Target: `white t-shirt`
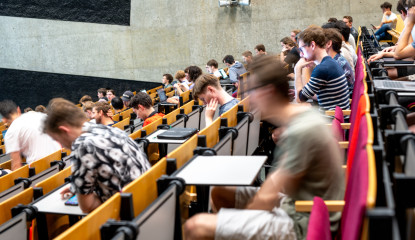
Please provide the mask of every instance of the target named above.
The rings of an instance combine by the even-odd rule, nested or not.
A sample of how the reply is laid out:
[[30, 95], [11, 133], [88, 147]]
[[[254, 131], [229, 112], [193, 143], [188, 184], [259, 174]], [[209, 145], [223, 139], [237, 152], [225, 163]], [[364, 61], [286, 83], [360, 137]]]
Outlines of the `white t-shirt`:
[[23, 114], [15, 120], [14, 120], [9, 128], [6, 133], [5, 138], [5, 145], [7, 153], [10, 153], [18, 151], [26, 158], [26, 162], [29, 164], [34, 161], [40, 159], [49, 155], [61, 149], [60, 144], [52, 139], [49, 135], [43, 133], [43, 124], [46, 114], [31, 111]]
[[390, 29], [395, 29], [396, 27], [397, 19], [397, 15], [392, 12], [391, 13], [389, 16], [385, 15], [386, 20], [390, 21], [389, 20], [393, 21], [391, 23], [387, 23], [387, 25], [388, 25], [392, 28]]

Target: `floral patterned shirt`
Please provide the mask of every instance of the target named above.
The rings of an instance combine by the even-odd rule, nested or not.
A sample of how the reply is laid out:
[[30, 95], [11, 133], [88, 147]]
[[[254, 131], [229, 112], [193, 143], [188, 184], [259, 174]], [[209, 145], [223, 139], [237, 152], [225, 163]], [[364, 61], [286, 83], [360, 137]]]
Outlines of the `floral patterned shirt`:
[[137, 178], [151, 167], [146, 155], [142, 149], [124, 132], [118, 129], [98, 124], [87, 122], [82, 127], [83, 133], [72, 143], [72, 172], [71, 191], [82, 194], [88, 194], [95, 193], [103, 202], [122, 189], [127, 184]]

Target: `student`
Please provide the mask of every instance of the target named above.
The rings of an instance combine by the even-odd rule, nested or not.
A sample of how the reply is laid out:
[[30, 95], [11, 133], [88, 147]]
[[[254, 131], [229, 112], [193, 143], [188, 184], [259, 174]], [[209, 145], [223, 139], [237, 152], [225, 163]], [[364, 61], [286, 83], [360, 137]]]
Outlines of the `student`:
[[172, 83], [173, 79], [173, 76], [170, 74], [163, 74], [162, 82], [164, 86], [164, 89], [171, 87], [173, 87]]
[[144, 121], [143, 126], [144, 127], [149, 124], [159, 119], [163, 118], [164, 114], [163, 113], [159, 113], [153, 108], [152, 101], [149, 95], [145, 93], [141, 92], [139, 92], [131, 99], [130, 103], [130, 107], [132, 107], [138, 118], [142, 119]]
[[84, 105], [85, 102], [91, 102], [93, 101], [91, 96], [87, 95], [85, 95], [79, 100], [79, 104]]
[[234, 60], [234, 57], [231, 55], [226, 55], [223, 60], [223, 64], [224, 62], [227, 67], [228, 65], [229, 77], [231, 83], [235, 83], [239, 81], [239, 79], [240, 75], [246, 72], [246, 70], [243, 65], [239, 62]]
[[121, 97], [122, 101], [123, 99], [124, 106], [125, 108], [129, 108], [129, 103], [131, 99], [134, 95], [131, 91], [125, 91]]
[[282, 61], [288, 64], [289, 73], [293, 75], [289, 77], [294, 77], [293, 73], [294, 71], [294, 67], [295, 65], [301, 57], [300, 56], [299, 50], [295, 42], [290, 39], [292, 38], [287, 37], [283, 37], [280, 41], [282, 49], [280, 56], [281, 61]]
[[218, 62], [216, 60], [212, 59], [207, 62], [206, 67], [207, 72], [214, 75], [215, 76], [219, 79], [224, 79], [228, 78], [227, 74], [221, 68], [219, 71], [218, 66]]
[[196, 80], [202, 73], [202, 69], [196, 66], [189, 66], [184, 70], [186, 78], [189, 83], [189, 90], [192, 90], [194, 86], [194, 84]]
[[104, 125], [89, 123], [84, 113], [80, 109], [70, 102], [61, 98], [56, 98], [51, 100], [48, 106], [48, 116], [45, 121], [44, 127], [44, 131], [67, 148], [71, 149], [72, 171], [71, 181], [69, 187], [65, 188], [61, 193], [64, 198], [76, 194], [81, 210], [86, 213], [90, 213], [113, 195], [119, 192], [126, 185], [143, 174], [151, 167], [144, 152], [140, 148], [126, 133], [117, 128], [109, 127]]
[[235, 105], [239, 103], [239, 101], [231, 96], [221, 87], [218, 79], [214, 76], [210, 74], [202, 74], [196, 81], [195, 86], [193, 89], [193, 95], [203, 101], [207, 106], [205, 112], [206, 126], [210, 125], [213, 121], [214, 114], [218, 105], [220, 105], [219, 110], [219, 115], [224, 113]]
[[61, 149], [61, 146], [55, 141], [47, 135], [42, 132], [42, 128], [43, 122], [46, 117], [46, 114], [32, 111], [22, 114], [20, 108], [12, 100], [5, 100], [0, 103], [0, 113], [2, 117], [2, 121], [9, 126], [5, 136], [4, 136], [6, 151], [11, 157], [11, 170], [16, 170], [22, 166], [22, 156], [25, 157], [28, 164], [47, 156]]
[[386, 31], [396, 28], [397, 18], [396, 13], [395, 15], [392, 11], [391, 13], [392, 5], [392, 4], [388, 2], [384, 2], [380, 7], [382, 9], [383, 15], [380, 25], [374, 28], [378, 30], [375, 33], [375, 37], [376, 37], [378, 41], [389, 38], [391, 37], [389, 33]]
[[259, 44], [255, 46], [254, 50], [256, 55], [265, 55], [267, 54], [265, 48], [264, 44]]
[[108, 101], [108, 98], [106, 96], [107, 89], [103, 88], [99, 88], [97, 91], [98, 100], [103, 99], [106, 101]]
[[[288, 93], [289, 87], [287, 73], [282, 63], [275, 56], [267, 56], [254, 60], [252, 68], [252, 77], [250, 78], [251, 100], [261, 112], [261, 118], [285, 129], [279, 140], [279, 146], [274, 161], [278, 162], [276, 170], [268, 175], [265, 181], [260, 188], [252, 187], [216, 187], [212, 189], [212, 209], [219, 210], [217, 214], [200, 213], [188, 219], [184, 226], [185, 235], [186, 239], [305, 239], [310, 213], [296, 212], [294, 204], [295, 200], [313, 200], [314, 196], [318, 196], [324, 199], [339, 200], [343, 199], [344, 191], [344, 180], [341, 155], [337, 143], [323, 118], [311, 108], [302, 105], [290, 103]], [[333, 213], [330, 217], [334, 232], [336, 229], [336, 224], [340, 218], [340, 213]]]
[[179, 82], [173, 85], [173, 86], [176, 91], [176, 95], [180, 96], [180, 94], [184, 92], [189, 90], [189, 82], [186, 78], [186, 75], [184, 71], [180, 70], [176, 72], [175, 77], [178, 81]]
[[118, 122], [112, 120], [110, 116], [108, 114], [111, 109], [110, 105], [106, 102], [98, 102], [94, 104], [91, 115], [97, 124], [102, 124], [107, 126], [111, 126]]
[[344, 16], [343, 18], [343, 22], [351, 29], [351, 33], [354, 38], [355, 42], [356, 45], [357, 43], [358, 35], [358, 31], [353, 26], [353, 18], [350, 16]]
[[108, 91], [107, 89], [106, 96], [107, 98], [109, 102], [110, 101], [115, 97], [115, 91], [113, 89], [109, 89]]
[[122, 99], [119, 97], [114, 97], [111, 101], [111, 105], [113, 106], [115, 113], [116, 114], [121, 113], [123, 111], [124, 107], [124, 105]]
[[[321, 110], [334, 110], [337, 105], [344, 110], [350, 108], [348, 83], [343, 70], [337, 62], [328, 55], [325, 49], [326, 45], [326, 38], [323, 29], [319, 27], [309, 27], [300, 33], [298, 37], [299, 47], [302, 57], [295, 66], [295, 87], [297, 102], [304, 102], [316, 95]], [[311, 64], [315, 64], [316, 66], [312, 72], [310, 79], [307, 84], [302, 81], [302, 69]]]

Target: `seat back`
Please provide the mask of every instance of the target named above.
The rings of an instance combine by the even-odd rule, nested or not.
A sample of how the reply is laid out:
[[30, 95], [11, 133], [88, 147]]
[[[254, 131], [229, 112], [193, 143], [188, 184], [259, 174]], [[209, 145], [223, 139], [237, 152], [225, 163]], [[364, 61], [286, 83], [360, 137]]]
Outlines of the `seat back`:
[[338, 106], [336, 106], [335, 111], [335, 113], [334, 118], [338, 120], [340, 123], [344, 123], [344, 117], [342, 109]]
[[187, 161], [193, 157], [193, 151], [197, 146], [197, 136], [199, 135], [194, 135], [179, 147], [175, 149], [175, 150], [168, 154], [167, 158], [172, 158], [176, 159], [176, 165], [177, 169], [178, 169], [184, 165]]
[[117, 123], [116, 123], [113, 125], [111, 126], [117, 128], [121, 130], [124, 130], [124, 127], [128, 125], [129, 125], [130, 119], [130, 117], [126, 117], [128, 118], [123, 118], [123, 120]]
[[159, 161], [141, 176], [130, 183], [122, 189], [122, 192], [127, 193], [132, 193], [133, 197], [134, 216], [138, 215], [156, 199], [158, 195], [157, 190], [157, 182], [156, 184], [157, 179], [166, 174], [166, 170], [167, 162], [165, 157]]
[[250, 110], [254, 117], [253, 121], [249, 124], [248, 136], [249, 136], [248, 140], [247, 149], [247, 155], [252, 155], [257, 148], [259, 144], [260, 129], [261, 119], [261, 114], [259, 110], [257, 109], [252, 110], [253, 109]]
[[[361, 125], [359, 129], [360, 135], [357, 142], [355, 154], [351, 165], [349, 166], [350, 170], [345, 193], [345, 205], [342, 214], [340, 230], [341, 239], [357, 239], [361, 237], [363, 226], [365, 213], [368, 206], [373, 208], [376, 195], [376, 173], [373, 173], [374, 169], [369, 172], [369, 167], [373, 168], [373, 158], [369, 164], [368, 146], [371, 146], [370, 138], [372, 137], [368, 130], [368, 121], [370, 121], [370, 114], [365, 114], [360, 121]], [[374, 174], [374, 180], [372, 176], [368, 174]]]
[[234, 127], [238, 130], [238, 135], [234, 140], [232, 146], [232, 155], [236, 155], [243, 156], [247, 155], [247, 149], [249, 134], [248, 136], [249, 130], [249, 118], [250, 117], [246, 116]]
[[324, 200], [319, 197], [314, 197], [313, 206], [310, 215], [307, 231], [307, 240], [331, 240], [330, 222], [328, 210]]
[[127, 118], [131, 117], [131, 113], [133, 113], [133, 109], [132, 108], [128, 108], [128, 109], [120, 113], [120, 116], [121, 114], [123, 120]]
[[181, 99], [182, 97], [183, 103], [184, 104], [186, 104], [190, 99], [190, 90], [187, 91], [180, 94]]
[[247, 95], [248, 86], [248, 82], [249, 72], [247, 72], [245, 73], [240, 75], [239, 86], [238, 85], [237, 98], [244, 99]]
[[21, 213], [0, 226], [0, 238], [3, 240], [24, 240], [28, 239], [27, 232], [27, 224], [26, 219], [27, 217], [25, 212]]
[[46, 194], [57, 188], [65, 183], [65, 178], [69, 177], [71, 174], [71, 169], [70, 167], [63, 170], [49, 178], [42, 181], [36, 184], [35, 185], [34, 187], [42, 188], [42, 193], [45, 194]]
[[236, 105], [221, 115], [221, 118], [227, 118], [228, 127], [235, 127], [237, 124], [237, 117], [238, 105]]
[[18, 194], [0, 203], [0, 213], [1, 211], [0, 218], [0, 225], [4, 223], [12, 218], [11, 209], [19, 204], [23, 204], [25, 205], [30, 204], [33, 200], [33, 188], [29, 187], [31, 188], [26, 189]]
[[199, 132], [199, 135], [205, 135], [206, 137], [206, 141], [207, 147], [211, 148], [214, 146], [215, 146], [219, 139], [219, 131], [221, 118], [218, 118], [217, 119], [213, 121], [211, 125], [208, 126]]
[[41, 159], [35, 161], [30, 164], [30, 167], [35, 169], [35, 174], [40, 174], [38, 173], [42, 172], [51, 167], [50, 163], [54, 161], [60, 161], [62, 158], [62, 151], [60, 150], [57, 151]]
[[180, 109], [175, 109], [177, 110], [174, 110], [163, 117], [163, 118], [167, 119], [167, 124], [169, 125], [176, 121], [176, 116], [180, 113]]
[[29, 166], [27, 165], [25, 165], [14, 171], [8, 174], [1, 177], [0, 178], [0, 192], [2, 192], [13, 186], [14, 186], [14, 180], [18, 178], [28, 178], [29, 176]]
[[120, 193], [116, 193], [116, 194], [102, 204], [92, 212], [54, 239], [57, 240], [62, 240], [85, 239], [101, 239], [100, 226], [105, 223], [108, 219], [112, 219], [119, 220], [120, 218], [121, 198]]
[[238, 105], [242, 105], [243, 107], [243, 112], [247, 112], [250, 111], [250, 104], [249, 100], [250, 102], [249, 98], [250, 99], [248, 95], [247, 97], [240, 101]]

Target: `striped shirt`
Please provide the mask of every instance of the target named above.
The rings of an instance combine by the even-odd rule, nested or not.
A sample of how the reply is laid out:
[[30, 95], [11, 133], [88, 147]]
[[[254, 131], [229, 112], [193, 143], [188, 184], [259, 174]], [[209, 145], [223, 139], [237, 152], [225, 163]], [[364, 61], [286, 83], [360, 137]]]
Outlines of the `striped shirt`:
[[325, 56], [322, 60], [320, 64], [316, 66], [311, 75], [310, 81], [307, 83], [301, 91], [301, 95], [307, 98], [311, 98], [316, 94], [319, 105], [322, 110], [334, 110], [336, 106], [338, 106], [343, 109], [350, 109], [349, 98], [349, 92], [348, 83], [343, 70], [338, 63], [329, 56]]

